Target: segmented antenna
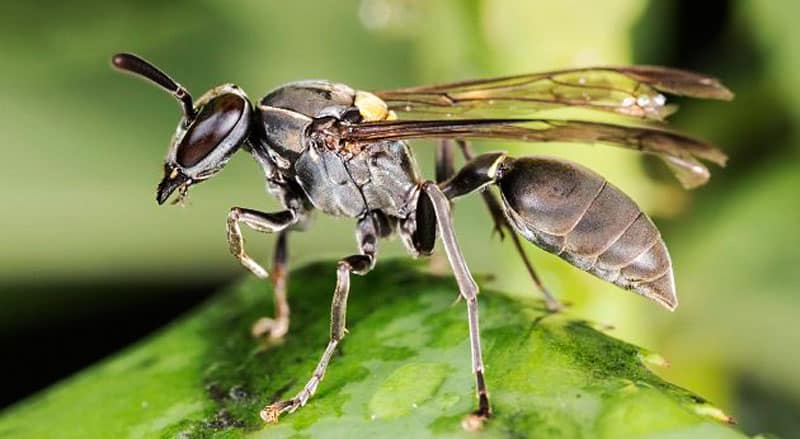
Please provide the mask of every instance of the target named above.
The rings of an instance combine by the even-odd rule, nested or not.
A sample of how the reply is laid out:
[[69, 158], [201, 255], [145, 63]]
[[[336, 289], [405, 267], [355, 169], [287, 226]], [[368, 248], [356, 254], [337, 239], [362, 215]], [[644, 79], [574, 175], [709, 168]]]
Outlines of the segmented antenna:
[[188, 90], [176, 82], [166, 74], [149, 62], [133, 54], [127, 53], [120, 53], [113, 56], [112, 63], [117, 69], [139, 75], [153, 82], [166, 90], [180, 101], [184, 114], [189, 121], [193, 120], [196, 115], [194, 110], [192, 98]]

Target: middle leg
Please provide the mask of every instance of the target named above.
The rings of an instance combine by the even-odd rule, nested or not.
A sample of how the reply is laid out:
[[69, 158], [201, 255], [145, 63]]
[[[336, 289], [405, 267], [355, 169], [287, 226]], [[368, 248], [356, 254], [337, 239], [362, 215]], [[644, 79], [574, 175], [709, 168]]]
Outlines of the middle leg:
[[378, 229], [372, 216], [368, 215], [359, 221], [356, 235], [359, 246], [360, 254], [352, 255], [340, 260], [337, 267], [337, 281], [335, 286], [331, 308], [330, 331], [329, 341], [310, 379], [299, 393], [292, 399], [276, 402], [265, 407], [259, 414], [265, 422], [276, 423], [281, 413], [292, 412], [305, 405], [316, 390], [323, 378], [328, 365], [339, 343], [346, 334], [346, 310], [350, 287], [350, 274], [366, 275], [374, 266], [377, 250]]

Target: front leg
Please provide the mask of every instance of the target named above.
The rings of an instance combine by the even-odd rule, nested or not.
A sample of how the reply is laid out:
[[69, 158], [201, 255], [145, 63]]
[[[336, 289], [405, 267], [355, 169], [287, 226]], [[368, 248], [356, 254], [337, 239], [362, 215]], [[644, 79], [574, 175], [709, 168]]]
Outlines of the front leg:
[[245, 252], [243, 236], [241, 232], [240, 223], [244, 223], [252, 229], [265, 233], [274, 233], [282, 231], [297, 222], [298, 218], [296, 213], [289, 210], [272, 213], [267, 213], [245, 208], [235, 207], [230, 210], [227, 220], [227, 238], [230, 252], [247, 268], [258, 277], [264, 279], [268, 278], [268, 272]]
[[288, 331], [289, 321], [289, 309], [286, 297], [286, 269], [287, 251], [286, 236], [288, 227], [298, 222], [298, 216], [295, 212], [288, 210], [275, 213], [266, 213], [248, 209], [235, 207], [230, 210], [227, 222], [227, 237], [230, 251], [241, 263], [258, 277], [264, 279], [268, 277], [268, 272], [248, 255], [244, 248], [244, 240], [240, 227], [241, 222], [254, 230], [266, 233], [279, 233], [273, 260], [273, 280], [275, 304], [275, 318], [264, 317], [256, 321], [252, 328], [253, 336], [260, 337], [268, 334], [271, 339], [281, 338]]
[[337, 267], [337, 279], [331, 307], [330, 336], [327, 346], [310, 379], [300, 392], [293, 398], [268, 405], [260, 413], [261, 418], [266, 422], [275, 423], [281, 414], [286, 412], [290, 413], [305, 405], [309, 399], [315, 392], [325, 373], [327, 367], [339, 343], [346, 333], [346, 309], [350, 286], [350, 274], [366, 275], [375, 265], [376, 247], [378, 235], [376, 225], [370, 215], [359, 221], [356, 235], [359, 245], [360, 254], [352, 255], [340, 260]]

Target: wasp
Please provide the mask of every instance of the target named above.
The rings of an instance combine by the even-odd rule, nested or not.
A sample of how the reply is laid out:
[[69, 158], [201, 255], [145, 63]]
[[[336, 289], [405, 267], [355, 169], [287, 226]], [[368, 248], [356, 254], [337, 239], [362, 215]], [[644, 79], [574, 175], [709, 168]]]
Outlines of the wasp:
[[[122, 53], [112, 57], [114, 67], [147, 78], [177, 98], [183, 113], [164, 163], [164, 177], [157, 186], [156, 200], [161, 205], [176, 191], [178, 203], [186, 197], [189, 188], [218, 174], [236, 151], [246, 150], [264, 170], [267, 191], [278, 199], [284, 210], [264, 212], [242, 207], [231, 207], [227, 217], [227, 242], [234, 257], [257, 277], [267, 279], [268, 271], [246, 253], [241, 225], [260, 232], [277, 234], [272, 273], [275, 295], [275, 316], [257, 321], [253, 333], [280, 339], [289, 328], [289, 308], [286, 297], [288, 232], [302, 229], [313, 211], [356, 220], [357, 253], [338, 260], [332, 303], [329, 341], [309, 381], [295, 397], [268, 405], [259, 413], [266, 422], [277, 422], [279, 415], [302, 408], [320, 385], [331, 358], [346, 333], [345, 324], [351, 274], [365, 275], [375, 266], [379, 239], [397, 234], [412, 257], [432, 255], [437, 238], [441, 242], [467, 310], [471, 356], [478, 406], [464, 421], [467, 427], [479, 427], [491, 414], [479, 336], [478, 289], [453, 231], [452, 202], [463, 196], [480, 192], [499, 233], [508, 232], [550, 310], [558, 310], [561, 305], [543, 286], [521, 247], [517, 234], [580, 269], [674, 310], [678, 304], [669, 252], [655, 225], [634, 201], [600, 175], [580, 165], [557, 158], [542, 156], [512, 157], [501, 151], [475, 155], [467, 142], [473, 138], [533, 142], [563, 142], [613, 145], [660, 157], [686, 189], [702, 185], [710, 178], [704, 161], [723, 166], [727, 156], [708, 143], [664, 128], [665, 120], [676, 108], [666, 103], [665, 94], [730, 101], [734, 95], [715, 78], [687, 71], [653, 66], [591, 67], [372, 92], [325, 80], [300, 81], [277, 87], [255, 103], [234, 83], [216, 86], [194, 102], [188, 90], [150, 63], [134, 54]], [[407, 140], [437, 138], [435, 180], [425, 179], [420, 173]], [[581, 117], [544, 117], [549, 111], [565, 108], [579, 110]], [[454, 168], [456, 148], [467, 162], [459, 169]]]

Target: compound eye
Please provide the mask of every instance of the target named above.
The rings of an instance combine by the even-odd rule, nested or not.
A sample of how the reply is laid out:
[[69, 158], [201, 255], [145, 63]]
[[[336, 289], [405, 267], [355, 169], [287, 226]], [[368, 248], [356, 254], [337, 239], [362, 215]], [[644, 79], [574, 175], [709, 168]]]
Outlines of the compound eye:
[[237, 95], [228, 93], [219, 96], [212, 99], [202, 108], [177, 147], [176, 156], [177, 163], [186, 168], [194, 166], [207, 156], [211, 151], [224, 142], [244, 114], [246, 104], [243, 98]]

